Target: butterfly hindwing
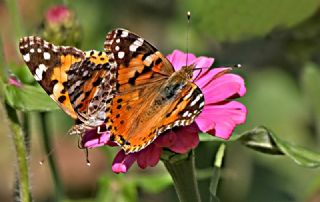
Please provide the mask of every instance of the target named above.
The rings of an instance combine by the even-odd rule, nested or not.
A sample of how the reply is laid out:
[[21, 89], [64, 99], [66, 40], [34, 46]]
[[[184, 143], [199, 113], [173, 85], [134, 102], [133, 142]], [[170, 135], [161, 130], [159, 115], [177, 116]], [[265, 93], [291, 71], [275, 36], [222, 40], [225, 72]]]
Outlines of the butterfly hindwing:
[[178, 91], [180, 92], [173, 95], [169, 95], [164, 88], [163, 84], [155, 84], [147, 88], [141, 89], [125, 94], [115, 96], [112, 102], [111, 114], [109, 118], [111, 119], [108, 129], [110, 130], [116, 142], [123, 148], [126, 153], [136, 152], [146, 147], [157, 137], [164, 132], [174, 127], [190, 125], [201, 111], [204, 104], [204, 98], [199, 88], [195, 84], [188, 82]]
[[108, 104], [113, 96], [116, 84], [115, 77], [116, 65], [109, 60], [109, 55], [105, 52], [101, 52], [92, 50], [85, 52], [85, 58], [82, 62], [73, 65], [68, 72], [68, 91], [72, 105], [82, 119], [86, 120], [90, 119], [94, 119], [105, 120], [105, 113], [108, 109], [109, 104]]

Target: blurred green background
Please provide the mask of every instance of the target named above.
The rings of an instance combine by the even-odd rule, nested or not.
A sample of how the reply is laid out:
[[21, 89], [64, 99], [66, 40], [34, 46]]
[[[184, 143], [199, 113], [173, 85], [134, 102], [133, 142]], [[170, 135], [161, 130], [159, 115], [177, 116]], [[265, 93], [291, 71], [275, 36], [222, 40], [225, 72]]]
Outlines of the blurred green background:
[[[259, 125], [266, 125], [283, 139], [316, 151], [320, 151], [320, 23], [320, 2], [316, 0], [245, 0], [241, 1], [231, 0], [164, 0], [160, 1], [150, 0], [120, 0], [116, 1], [106, 0], [77, 0], [61, 1], [21, 0], [17, 1], [18, 13], [12, 13], [8, 7], [14, 0], [0, 1], [0, 30], [5, 59], [8, 65], [25, 82], [33, 82], [33, 79], [26, 79], [25, 67], [17, 50], [17, 39], [25, 35], [35, 35], [43, 33], [45, 13], [49, 7], [64, 3], [74, 12], [79, 24], [79, 39], [78, 48], [85, 50], [93, 49], [102, 50], [106, 33], [112, 29], [122, 27], [139, 34], [156, 46], [162, 53], [168, 54], [175, 49], [186, 50], [187, 42], [190, 51], [198, 55], [215, 57], [215, 67], [242, 63], [242, 68], [235, 71], [246, 79], [247, 93], [241, 100], [248, 108], [247, 123], [235, 129], [236, 134]], [[91, 167], [86, 167], [84, 152], [77, 148], [77, 137], [64, 135], [72, 124], [71, 119], [61, 111], [54, 111], [46, 118], [54, 144], [53, 153], [57, 160], [57, 165], [62, 181], [67, 201], [139, 201], [143, 202], [178, 201], [169, 177], [160, 162], [157, 167], [144, 170], [134, 168], [124, 175], [112, 174], [111, 163], [116, 149], [99, 148], [90, 151]], [[236, 142], [228, 144], [218, 194], [222, 201], [252, 202], [287, 201], [306, 201], [311, 202], [320, 201], [320, 169], [307, 169], [299, 166], [287, 158], [280, 156], [272, 156], [254, 152]], [[48, 164], [41, 165], [37, 163], [45, 157], [40, 132], [39, 117], [37, 113], [30, 113], [31, 154], [30, 158], [32, 187], [35, 201], [54, 201], [53, 184]], [[15, 158], [12, 144], [4, 115], [0, 112], [0, 201], [11, 201], [13, 196]], [[213, 142], [200, 143], [196, 151], [196, 164], [200, 174], [199, 181], [203, 201], [208, 201], [210, 177], [207, 173], [213, 165], [214, 157], [218, 144]], [[186, 11], [192, 12], [188, 43], [186, 40], [187, 28]]]

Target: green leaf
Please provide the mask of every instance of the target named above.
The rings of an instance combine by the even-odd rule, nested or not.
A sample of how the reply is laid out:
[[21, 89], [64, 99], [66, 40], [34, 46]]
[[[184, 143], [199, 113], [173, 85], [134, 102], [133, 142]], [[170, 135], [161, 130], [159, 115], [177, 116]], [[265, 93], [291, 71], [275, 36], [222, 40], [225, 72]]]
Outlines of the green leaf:
[[5, 87], [5, 98], [7, 103], [12, 107], [18, 110], [25, 111], [48, 111], [55, 110], [59, 109], [58, 105], [45, 93], [43, 89], [33, 86], [28, 85], [24, 85], [20, 88], [15, 86], [6, 84]]
[[22, 65], [10, 64], [11, 69], [13, 69], [13, 71], [14, 75], [18, 77], [21, 82], [25, 84], [29, 84], [36, 83], [36, 82], [29, 69], [26, 65], [20, 66]]
[[268, 1], [270, 0], [244, 0], [240, 1], [234, 0], [212, 0], [214, 1], [200, 0], [196, 1], [188, 0], [188, 8], [192, 8], [191, 12], [193, 13], [193, 24], [199, 28], [201, 33], [205, 33], [215, 37], [216, 40], [223, 41], [236, 41], [248, 39], [259, 36], [263, 36], [269, 33], [276, 28], [290, 28], [306, 19], [316, 12], [319, 6], [319, 0], [308, 0], [304, 1], [296, 0]]
[[240, 139], [242, 143], [243, 144], [248, 147], [260, 152], [264, 153], [273, 154], [283, 154], [283, 153], [275, 142], [274, 139], [274, 135], [265, 128], [263, 127], [257, 127], [249, 131], [244, 132], [241, 137]]
[[297, 164], [302, 166], [311, 168], [315, 168], [320, 166], [320, 154], [309, 150], [303, 147], [292, 144], [286, 141], [281, 139], [268, 129], [265, 127], [257, 127], [253, 129], [242, 134], [240, 139], [242, 143], [248, 147], [261, 152], [269, 154], [281, 154], [285, 155], [291, 159]]
[[237, 141], [241, 141], [242, 144], [250, 148], [263, 153], [275, 155], [285, 155], [301, 166], [312, 168], [320, 167], [320, 154], [309, 150], [303, 147], [292, 144], [286, 141], [281, 139], [268, 129], [265, 127], [261, 126], [245, 132], [241, 134], [233, 134], [229, 140], [221, 139], [208, 134], [203, 133], [199, 135], [201, 141], [208, 141], [225, 142], [225, 143]]

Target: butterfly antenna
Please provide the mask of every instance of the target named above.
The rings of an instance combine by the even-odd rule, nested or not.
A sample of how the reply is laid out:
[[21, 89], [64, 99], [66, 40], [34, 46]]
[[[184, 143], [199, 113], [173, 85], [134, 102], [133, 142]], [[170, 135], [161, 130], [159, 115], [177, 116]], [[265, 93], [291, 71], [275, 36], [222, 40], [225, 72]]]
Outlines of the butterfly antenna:
[[243, 66], [240, 64], [235, 64], [234, 67], [237, 68], [241, 68]]
[[42, 165], [46, 162], [46, 158], [47, 160], [52, 154], [55, 150], [55, 148], [51, 149], [49, 153], [47, 153], [43, 158], [42, 156], [42, 160], [39, 161], [39, 164]]
[[[46, 155], [42, 157], [42, 158], [39, 162], [40, 165], [42, 165], [46, 162], [47, 158], [48, 160], [50, 156], [51, 158], [51, 154], [52, 156], [56, 150], [57, 146], [55, 145], [53, 145], [51, 149], [50, 147], [50, 151], [47, 153], [46, 154]], [[68, 136], [62, 136], [62, 140], [63, 140]]]
[[189, 50], [189, 46], [188, 48], [189, 44], [189, 29], [190, 25], [191, 13], [189, 10], [187, 13], [187, 31], [186, 35], [187, 33], [186, 38], [186, 47], [187, 51], [186, 49], [187, 54], [186, 61], [186, 67], [188, 64], [188, 60]]

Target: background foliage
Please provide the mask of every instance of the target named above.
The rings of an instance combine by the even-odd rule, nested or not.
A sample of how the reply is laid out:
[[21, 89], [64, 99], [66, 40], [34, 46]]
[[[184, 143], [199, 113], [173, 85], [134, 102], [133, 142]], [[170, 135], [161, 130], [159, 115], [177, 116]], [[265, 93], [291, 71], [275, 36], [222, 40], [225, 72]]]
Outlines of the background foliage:
[[[26, 35], [41, 34], [45, 12], [50, 6], [65, 3], [75, 12], [80, 24], [81, 50], [93, 49], [102, 50], [105, 34], [113, 28], [123, 27], [138, 33], [159, 48], [166, 55], [174, 49], [186, 50], [186, 10], [192, 11], [192, 19], [190, 27], [189, 50], [197, 54], [210, 56], [216, 59], [214, 66], [242, 63], [242, 68], [236, 71], [246, 79], [248, 94], [241, 100], [248, 108], [248, 119], [246, 124], [237, 128], [235, 133], [239, 134], [258, 125], [264, 125], [284, 140], [318, 151], [320, 144], [320, 73], [319, 65], [320, 37], [320, 19], [319, 0], [299, 0], [261, 1], [247, 0], [240, 1], [232, 0], [200, 0], [196, 1], [168, 0], [157, 1], [139, 0], [100, 1], [96, 0], [61, 1], [19, 0], [17, 4], [19, 12], [12, 15], [8, 5], [15, 1], [0, 2], [0, 15], [2, 44], [4, 49], [4, 60], [22, 81], [30, 84], [34, 83], [17, 52], [17, 38]], [[54, 145], [53, 152], [57, 161], [57, 168], [61, 177], [67, 201], [177, 201], [170, 178], [161, 165], [147, 170], [133, 169], [126, 175], [116, 175], [111, 172], [110, 165], [115, 150], [102, 148], [90, 151], [91, 167], [86, 166], [84, 153], [77, 148], [77, 137], [64, 135], [73, 122], [62, 111], [53, 111], [45, 119]], [[320, 177], [319, 170], [306, 169], [281, 156], [271, 156], [254, 152], [244, 147], [238, 141], [228, 143], [225, 155], [225, 159], [221, 172], [221, 180], [218, 192], [221, 201], [320, 201]], [[46, 157], [42, 144], [40, 122], [45, 118], [36, 113], [28, 113], [29, 121], [32, 123], [28, 131], [31, 136], [31, 178], [35, 201], [54, 201], [53, 185], [48, 164], [39, 167], [38, 161]], [[0, 201], [11, 201], [14, 174], [14, 155], [5, 118], [0, 112], [0, 173], [2, 173], [0, 191]], [[207, 141], [201, 143], [195, 152], [199, 174], [199, 180], [202, 196], [209, 196], [210, 173], [218, 143]], [[12, 88], [5, 92], [13, 95], [16, 90]], [[43, 104], [44, 110], [55, 103]], [[18, 102], [18, 107], [23, 108], [24, 102]], [[26, 92], [21, 99], [31, 97]], [[29, 86], [37, 93], [39, 89]], [[2, 75], [7, 73], [1, 68]]]

